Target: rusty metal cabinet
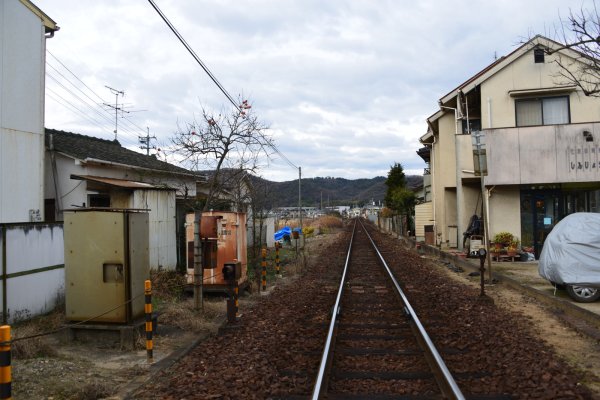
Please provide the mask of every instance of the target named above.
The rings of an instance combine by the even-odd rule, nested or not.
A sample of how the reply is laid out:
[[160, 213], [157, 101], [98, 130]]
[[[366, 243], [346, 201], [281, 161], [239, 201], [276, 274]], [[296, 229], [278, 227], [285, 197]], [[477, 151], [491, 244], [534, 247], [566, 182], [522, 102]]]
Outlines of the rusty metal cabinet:
[[65, 211], [64, 230], [65, 258], [65, 284], [66, 318], [73, 321], [81, 321], [95, 318], [90, 322], [129, 323], [144, 315], [144, 281], [149, 278], [149, 242], [148, 213], [131, 210], [100, 209], [79, 209]]

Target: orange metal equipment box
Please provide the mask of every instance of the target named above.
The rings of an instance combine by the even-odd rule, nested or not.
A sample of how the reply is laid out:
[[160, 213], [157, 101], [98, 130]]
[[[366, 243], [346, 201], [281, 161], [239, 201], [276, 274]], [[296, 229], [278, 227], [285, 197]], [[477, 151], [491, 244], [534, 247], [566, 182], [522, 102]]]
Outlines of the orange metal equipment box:
[[[242, 287], [247, 281], [247, 248], [246, 213], [223, 211], [212, 211], [202, 213], [200, 232], [202, 251], [202, 263], [204, 271], [204, 288], [208, 291], [218, 291], [226, 289], [228, 286], [222, 275], [222, 270], [225, 263], [241, 262], [241, 273], [237, 284]], [[189, 212], [186, 216], [187, 267], [187, 283], [193, 283], [194, 273], [194, 214]]]

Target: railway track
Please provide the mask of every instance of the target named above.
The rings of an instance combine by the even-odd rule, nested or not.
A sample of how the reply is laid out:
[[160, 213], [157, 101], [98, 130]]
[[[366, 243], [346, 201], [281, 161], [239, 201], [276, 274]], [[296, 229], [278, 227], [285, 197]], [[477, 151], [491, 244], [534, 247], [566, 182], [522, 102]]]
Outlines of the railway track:
[[[384, 279], [385, 271], [361, 228], [357, 227], [352, 253], [348, 254], [348, 244], [352, 229], [351, 224], [334, 237], [312, 239], [312, 258], [302, 273], [276, 287], [267, 296], [259, 296], [243, 306], [243, 316], [237, 324], [201, 342], [173, 367], [162, 371], [127, 398], [136, 399], [274, 399], [297, 400], [312, 398], [345, 399], [424, 399], [459, 398], [460, 394], [444, 394], [419, 342], [411, 333], [416, 327], [400, 304], [393, 281]], [[399, 241], [376, 231], [365, 223], [390, 268], [401, 283], [422, 323], [427, 329], [462, 392], [468, 400], [568, 399], [585, 400], [598, 398], [587, 387], [583, 377], [555, 355], [553, 350], [532, 334], [530, 321], [514, 313], [509, 313], [490, 302], [480, 300], [479, 290], [450, 278], [442, 267], [408, 249]], [[343, 286], [348, 291], [341, 295], [337, 292], [345, 263], [349, 265]], [[323, 361], [323, 341], [331, 333], [333, 340], [327, 345], [331, 350]], [[337, 300], [334, 324], [330, 326], [332, 306]]]
[[422, 325], [419, 319], [362, 222], [356, 220], [336, 301], [313, 393], [311, 399], [390, 399], [402, 396], [416, 396], [426, 398], [464, 399], [463, 395]]

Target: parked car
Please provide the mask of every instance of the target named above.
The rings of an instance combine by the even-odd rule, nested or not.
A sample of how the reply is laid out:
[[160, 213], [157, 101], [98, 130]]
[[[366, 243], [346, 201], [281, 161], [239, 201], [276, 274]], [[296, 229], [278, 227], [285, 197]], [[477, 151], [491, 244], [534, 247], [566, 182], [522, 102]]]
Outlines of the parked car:
[[578, 302], [592, 302], [600, 299], [600, 213], [580, 213], [571, 214], [559, 221], [546, 238], [539, 260], [539, 274], [556, 286], [563, 286], [571, 298]]

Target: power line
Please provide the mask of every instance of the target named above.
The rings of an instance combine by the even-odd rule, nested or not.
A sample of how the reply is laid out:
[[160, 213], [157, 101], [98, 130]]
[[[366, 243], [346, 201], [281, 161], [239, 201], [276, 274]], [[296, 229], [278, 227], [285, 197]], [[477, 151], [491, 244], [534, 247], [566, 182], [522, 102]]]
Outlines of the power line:
[[[47, 71], [46, 74], [54, 81], [79, 102], [85, 105], [95, 113], [99, 115], [103, 119], [110, 121], [112, 121], [112, 117], [110, 112], [102, 107], [75, 83], [61, 72], [54, 66], [47, 61], [46, 64], [59, 75], [75, 89], [89, 100], [91, 104], [89, 102], [77, 95], [63, 84], [60, 81]], [[71, 70], [57, 57], [48, 51], [50, 55], [82, 85], [92, 94], [99, 99], [104, 102], [104, 100], [80, 78]], [[135, 125], [142, 133], [144, 129], [136, 125], [131, 121], [124, 119], [125, 124], [121, 124], [121, 131], [128, 132], [130, 136], [138, 138], [139, 134], [134, 127]], [[130, 140], [129, 142], [132, 146], [134, 142]], [[58, 103], [61, 104], [57, 99], [53, 99]], [[61, 97], [63, 101], [67, 101], [65, 98]], [[73, 107], [74, 106], [71, 102], [69, 106]], [[80, 109], [79, 113], [83, 113]], [[93, 107], [98, 107], [97, 109]]]
[[[103, 108], [93, 99], [82, 90], [70, 79], [63, 74], [56, 68], [47, 61], [45, 63], [50, 67], [72, 86], [86, 97], [104, 113], [106, 113], [108, 118], [112, 121], [112, 115], [108, 110]], [[101, 97], [59, 59], [49, 51], [47, 52], [66, 70], [90, 92], [102, 102], [100, 103], [105, 103], [104, 99]], [[137, 130], [144, 133], [145, 129], [127, 119], [122, 117], [123, 121], [121, 125], [121, 130], [129, 133], [133, 137], [137, 138], [139, 134]], [[72, 92], [62, 85], [61, 86], [67, 91], [77, 98]], [[89, 103], [81, 99], [78, 100], [80, 101], [89, 106]], [[60, 84], [55, 78], [54, 80]]]
[[[103, 131], [108, 131], [111, 129], [104, 125], [103, 126], [101, 121], [96, 120], [87, 113], [59, 94], [50, 88], [46, 88], [46, 95], [53, 100], [64, 107], [80, 115], [89, 122], [97, 126]], [[135, 144], [129, 140], [124, 140], [123, 142], [131, 146], [135, 146]], [[62, 102], [56, 98], [62, 99]]]
[[221, 84], [208, 68], [197, 55], [181, 35], [164, 14], [158, 7], [153, 0], [148, 0], [149, 2], [163, 20], [197, 62], [203, 69], [207, 73], [210, 78], [233, 105], [238, 111], [242, 112], [242, 111], [238, 104], [234, 100], [233, 98]]
[[[209, 69], [202, 61], [174, 26], [156, 4], [153, 0], [148, 0], [151, 5], [180, 41], [197, 62], [203, 69], [220, 90], [237, 110], [241, 113], [245, 112], [242, 109]], [[275, 144], [269, 143], [269, 146], [289, 165], [293, 168], [298, 169], [299, 167], [294, 164], [279, 150]], [[258, 133], [265, 139], [261, 132]]]
[[[75, 112], [79, 114], [90, 122], [97, 126], [103, 130], [107, 128], [101, 125], [101, 123], [95, 120], [88, 115], [69, 101], [58, 94], [50, 88], [47, 88], [47, 93], [45, 94], [59, 104], [67, 108], [71, 108]], [[59, 100], [57, 99], [61, 99], [64, 103]]]
[[101, 97], [88, 86], [75, 74], [61, 61], [48, 50], [46, 51], [59, 63], [68, 71], [91, 92], [99, 99], [101, 103], [106, 102]]
[[[108, 115], [107, 111], [101, 108], [96, 109], [94, 106], [98, 106], [96, 103], [93, 103], [94, 107], [80, 97], [67, 87], [59, 81], [51, 74], [48, 71], [46, 74], [50, 79], [54, 81], [82, 105], [86, 106], [90, 110], [102, 119], [103, 119], [104, 123], [112, 123], [112, 119]], [[82, 110], [54, 91], [49, 87], [46, 89], [52, 91], [55, 95], [59, 97], [64, 101], [69, 103], [72, 107], [77, 109], [79, 113], [83, 115], [86, 119], [90, 120], [91, 117]], [[128, 130], [129, 134], [137, 138], [137, 134]], [[97, 126], [98, 120], [94, 119]], [[105, 126], [101, 129], [107, 130]], [[101, 110], [102, 112], [98, 111]]]

